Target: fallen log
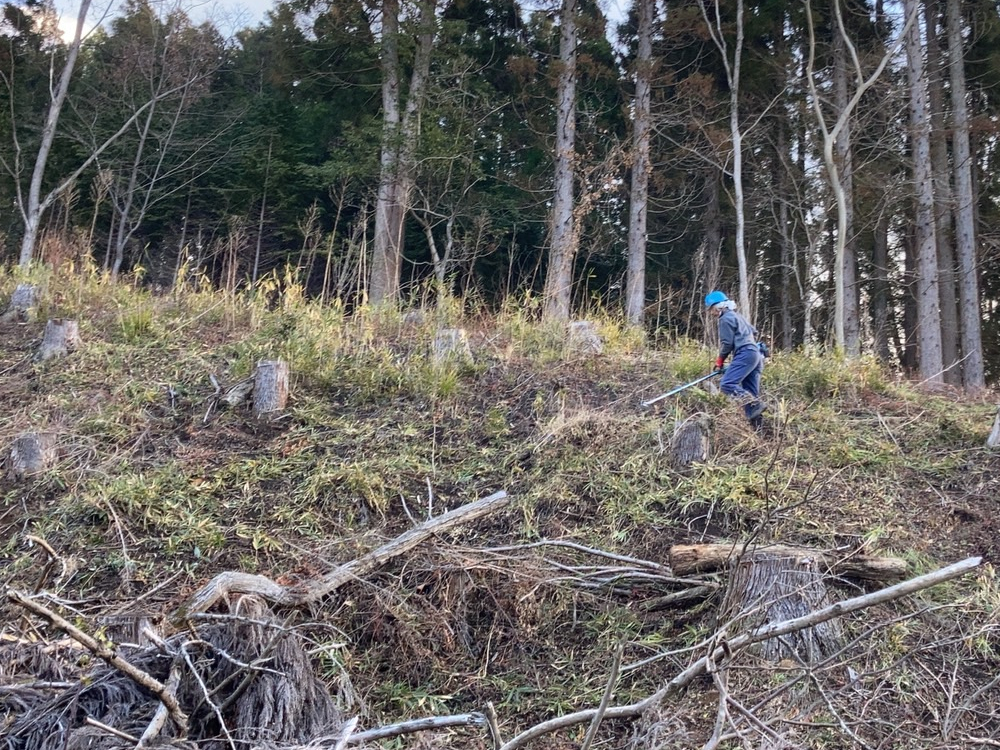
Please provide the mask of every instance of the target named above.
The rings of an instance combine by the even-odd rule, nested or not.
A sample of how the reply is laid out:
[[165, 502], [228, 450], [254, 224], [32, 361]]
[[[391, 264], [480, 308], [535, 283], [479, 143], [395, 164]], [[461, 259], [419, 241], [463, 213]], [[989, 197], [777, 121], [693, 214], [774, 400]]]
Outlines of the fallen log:
[[330, 594], [343, 585], [379, 567], [414, 548], [434, 535], [488, 514], [507, 503], [507, 492], [500, 491], [491, 495], [430, 519], [378, 548], [315, 579], [287, 587], [277, 583], [264, 576], [234, 572], [225, 572], [216, 576], [171, 615], [170, 620], [176, 625], [181, 625], [192, 615], [207, 611], [219, 601], [233, 594], [251, 594], [276, 604], [293, 607], [312, 603]]
[[[750, 549], [776, 556], [813, 560], [822, 572], [842, 577], [882, 582], [904, 579], [907, 573], [907, 563], [904, 559], [850, 553], [830, 552], [791, 545], [757, 545]], [[669, 552], [670, 567], [675, 575], [683, 576], [723, 569], [744, 554], [744, 545], [736, 543], [709, 543], [692, 545], [674, 545]]]

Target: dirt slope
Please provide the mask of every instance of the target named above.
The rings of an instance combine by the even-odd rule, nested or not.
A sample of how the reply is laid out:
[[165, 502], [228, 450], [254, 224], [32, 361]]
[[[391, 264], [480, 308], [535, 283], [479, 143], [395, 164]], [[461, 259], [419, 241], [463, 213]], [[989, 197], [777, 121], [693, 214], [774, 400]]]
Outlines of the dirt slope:
[[[0, 449], [24, 432], [47, 430], [58, 435], [59, 460], [51, 470], [25, 480], [0, 478], [0, 583], [25, 593], [48, 591], [48, 605], [63, 608], [92, 630], [114, 616], [143, 614], [166, 630], [165, 616], [220, 570], [260, 573], [284, 585], [311, 580], [442, 512], [502, 489], [512, 497], [508, 508], [423, 546], [306, 610], [281, 613], [306, 636], [311, 663], [341, 712], [368, 727], [430, 714], [457, 714], [495, 705], [506, 738], [546, 718], [600, 703], [617, 647], [625, 667], [614, 702], [641, 701], [688, 662], [697, 643], [712, 633], [724, 574], [703, 577], [714, 595], [663, 607], [657, 598], [691, 587], [669, 578], [668, 551], [673, 543], [750, 539], [905, 557], [915, 574], [973, 555], [996, 560], [1000, 456], [982, 448], [995, 408], [992, 397], [923, 392], [871, 365], [778, 354], [766, 368], [765, 386], [771, 407], [767, 434], [753, 434], [723, 397], [696, 388], [651, 410], [639, 402], [695, 375], [709, 354], [690, 343], [643, 345], [606, 323], [606, 352], [594, 357], [563, 352], [558, 334], [515, 318], [372, 320], [213, 298], [119, 298], [66, 292], [42, 312], [79, 317], [85, 346], [62, 361], [33, 363], [43, 321], [0, 327]], [[855, 661], [814, 675], [821, 706], [806, 712], [806, 684], [754, 711], [772, 733], [807, 746], [970, 747], [999, 731], [988, 673], [996, 668], [992, 566], [918, 604], [872, 611], [846, 624], [857, 640], [848, 650]], [[616, 747], [700, 746], [713, 734], [721, 685], [707, 678], [666, 711], [603, 726], [603, 742]], [[258, 423], [245, 407], [209, 409], [216, 386], [247, 376], [259, 358], [288, 358], [294, 372], [290, 408], [277, 421]], [[665, 447], [676, 422], [700, 411], [710, 417], [714, 434], [711, 460], [684, 474], [674, 470]], [[474, 361], [435, 364], [428, 351], [434, 331], [444, 324], [468, 327]], [[747, 700], [785, 680], [790, 669], [756, 665], [729, 682]], [[22, 640], [44, 632], [9, 602], [2, 602], [3, 638]], [[980, 694], [964, 712], [927, 696], [946, 673], [952, 686]], [[532, 747], [578, 747], [587, 725], [538, 739]], [[445, 732], [444, 746], [485, 747], [481, 731]], [[843, 674], [866, 674], [867, 703], [860, 709]], [[893, 745], [893, 721], [912, 721], [905, 743]], [[0, 714], [12, 721], [19, 709], [0, 695]], [[0, 675], [23, 680], [25, 671], [9, 662]], [[863, 590], [850, 582], [834, 594], [846, 598]]]

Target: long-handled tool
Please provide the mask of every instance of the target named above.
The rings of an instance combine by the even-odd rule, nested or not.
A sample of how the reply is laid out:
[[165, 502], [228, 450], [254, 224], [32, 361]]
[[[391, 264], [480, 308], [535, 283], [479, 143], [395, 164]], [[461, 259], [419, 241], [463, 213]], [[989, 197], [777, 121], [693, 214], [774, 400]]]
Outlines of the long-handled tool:
[[643, 401], [641, 405], [646, 407], [658, 402], [705, 381], [722, 374], [722, 370], [716, 370], [695, 380], [675, 388], [668, 392], [646, 401]]

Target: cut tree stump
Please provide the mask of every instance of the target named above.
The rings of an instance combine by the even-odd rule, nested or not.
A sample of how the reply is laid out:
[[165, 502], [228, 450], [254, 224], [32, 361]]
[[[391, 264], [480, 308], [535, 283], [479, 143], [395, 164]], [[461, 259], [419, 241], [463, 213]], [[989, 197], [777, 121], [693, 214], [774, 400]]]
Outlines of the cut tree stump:
[[253, 392], [253, 414], [258, 419], [268, 419], [284, 409], [287, 403], [289, 388], [289, 366], [284, 360], [266, 360], [258, 363], [254, 379]]
[[[821, 572], [849, 578], [883, 582], [904, 579], [907, 573], [907, 563], [903, 559], [868, 555], [831, 553], [802, 547], [776, 544], [758, 547], [753, 549], [775, 556], [814, 558]], [[670, 567], [674, 575], [684, 576], [721, 569], [730, 565], [742, 552], [742, 545], [733, 543], [708, 543], [693, 545], [674, 545], [669, 552]]]
[[[720, 628], [730, 635], [755, 631], [770, 624], [792, 620], [826, 608], [832, 604], [817, 557], [758, 549], [745, 554], [732, 566], [718, 617]], [[788, 657], [797, 663], [814, 664], [842, 648], [842, 632], [837, 620], [831, 620], [781, 636], [764, 640], [753, 646], [764, 659], [776, 662]]]
[[569, 353], [587, 355], [596, 355], [603, 353], [603, 342], [597, 330], [596, 324], [591, 321], [576, 321], [569, 324], [566, 347]]
[[986, 447], [990, 449], [995, 449], [1000, 447], [1000, 409], [998, 409], [991, 431], [986, 441]]
[[0, 322], [27, 322], [34, 319], [39, 296], [38, 289], [34, 285], [23, 283], [17, 285], [13, 293], [11, 300], [7, 309], [0, 318]]
[[672, 464], [679, 472], [688, 472], [695, 463], [704, 463], [711, 456], [713, 431], [713, 421], [710, 415], [703, 413], [698, 413], [676, 423], [669, 447]]
[[448, 362], [472, 363], [473, 357], [467, 334], [464, 329], [442, 329], [436, 333], [432, 345], [432, 360], [437, 364]]
[[57, 457], [57, 448], [55, 435], [48, 433], [23, 433], [15, 439], [10, 450], [8, 465], [10, 475], [19, 480], [46, 470], [55, 464]]
[[78, 348], [82, 343], [79, 332], [79, 326], [77, 320], [51, 319], [46, 324], [41, 345], [35, 356], [35, 361], [45, 361], [49, 359], [65, 356]]

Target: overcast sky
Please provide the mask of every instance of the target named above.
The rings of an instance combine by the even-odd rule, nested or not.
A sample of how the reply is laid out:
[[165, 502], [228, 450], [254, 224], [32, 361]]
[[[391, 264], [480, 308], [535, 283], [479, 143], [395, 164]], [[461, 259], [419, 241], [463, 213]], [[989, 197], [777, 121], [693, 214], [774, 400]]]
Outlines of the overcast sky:
[[[199, 22], [210, 18], [224, 35], [228, 35], [239, 29], [256, 25], [265, 20], [266, 14], [273, 6], [275, 0], [165, 0], [184, 6], [192, 20]], [[55, 0], [56, 11], [61, 14], [60, 27], [67, 38], [72, 38], [79, 9], [79, 0]], [[121, 0], [91, 0], [91, 5], [88, 15], [88, 23], [90, 28], [106, 19], [117, 15], [122, 4]]]
[[[162, 2], [183, 5], [196, 23], [210, 18], [225, 37], [243, 28], [255, 26], [265, 20], [267, 11], [273, 7], [275, 0], [161, 0]], [[87, 17], [91, 28], [105, 19], [114, 17], [118, 12], [123, 0], [91, 0], [91, 7]], [[56, 10], [61, 13], [60, 25], [66, 38], [72, 38], [79, 7], [79, 0], [55, 0]], [[624, 16], [630, 0], [598, 0], [609, 20], [609, 34], [614, 34], [614, 27]]]

